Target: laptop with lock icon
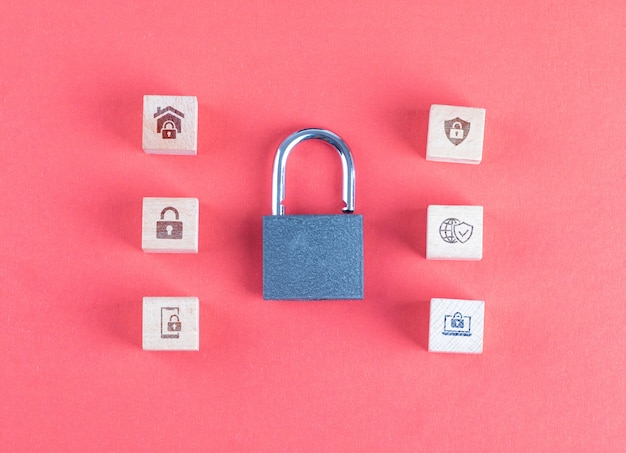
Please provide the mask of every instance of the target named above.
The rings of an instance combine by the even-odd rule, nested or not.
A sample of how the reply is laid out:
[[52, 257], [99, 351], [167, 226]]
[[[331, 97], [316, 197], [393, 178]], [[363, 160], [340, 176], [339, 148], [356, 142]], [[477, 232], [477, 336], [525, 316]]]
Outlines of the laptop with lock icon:
[[445, 335], [460, 336], [471, 336], [471, 316], [465, 316], [460, 312], [456, 312], [452, 315], [445, 315], [444, 320], [444, 329], [442, 333]]

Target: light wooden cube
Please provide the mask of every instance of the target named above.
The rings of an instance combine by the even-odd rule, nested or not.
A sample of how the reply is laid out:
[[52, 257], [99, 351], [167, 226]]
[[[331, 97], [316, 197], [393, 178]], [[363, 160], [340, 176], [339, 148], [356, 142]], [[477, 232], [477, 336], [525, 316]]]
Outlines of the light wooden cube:
[[173, 96], [145, 95], [143, 105], [143, 135], [142, 142], [144, 151], [149, 154], [197, 155], [198, 118], [198, 104], [196, 96]]
[[430, 109], [428, 129], [426, 160], [462, 163], [477, 164], [481, 162], [482, 156], [485, 121], [486, 110], [481, 108], [464, 107], [440, 105], [432, 105]]
[[427, 231], [426, 258], [436, 260], [482, 260], [483, 235], [483, 206], [453, 206], [429, 205], [427, 212]]
[[195, 198], [163, 198], [145, 197], [143, 201], [142, 218], [142, 248], [145, 252], [156, 253], [198, 253], [199, 200]]
[[429, 352], [472, 353], [482, 353], [483, 349], [484, 314], [484, 301], [476, 300], [469, 300], [433, 298], [430, 303]]
[[199, 299], [195, 297], [143, 297], [142, 333], [142, 344], [144, 350], [199, 350]]

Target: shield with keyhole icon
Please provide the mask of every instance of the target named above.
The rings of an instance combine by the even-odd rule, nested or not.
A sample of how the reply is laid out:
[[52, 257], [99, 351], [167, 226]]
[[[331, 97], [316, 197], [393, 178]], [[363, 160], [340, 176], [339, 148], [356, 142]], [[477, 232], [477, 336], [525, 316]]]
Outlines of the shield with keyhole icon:
[[468, 122], [458, 117], [450, 120], [444, 121], [444, 128], [446, 136], [453, 145], [457, 146], [465, 140], [469, 134], [471, 124]]

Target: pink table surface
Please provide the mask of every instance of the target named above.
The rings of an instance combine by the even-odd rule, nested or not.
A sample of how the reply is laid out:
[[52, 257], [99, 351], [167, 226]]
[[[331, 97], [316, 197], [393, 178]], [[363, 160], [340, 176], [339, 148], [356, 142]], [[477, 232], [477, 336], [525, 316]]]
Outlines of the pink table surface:
[[[626, 7], [617, 1], [437, 1], [113, 2], [38, 2], [28, 0], [6, 4], [1, 19], [0, 105], [2, 222], [0, 282], [0, 450], [9, 451], [626, 451], [626, 183]], [[261, 221], [271, 210], [271, 174], [275, 148], [289, 133], [304, 127], [327, 127], [342, 136], [353, 150], [357, 170], [356, 211], [364, 216], [365, 300], [337, 302], [270, 302], [262, 300]], [[195, 157], [145, 155], [140, 147], [143, 94], [196, 95], [199, 101], [199, 152]], [[479, 166], [425, 161], [428, 110], [433, 103], [482, 107], [487, 111], [483, 161]], [[141, 250], [141, 205], [143, 196], [196, 197], [200, 199], [200, 249], [198, 255], [146, 254]], [[287, 213], [340, 212], [341, 171], [336, 155], [325, 144], [306, 142], [288, 160]], [[484, 258], [479, 262], [425, 260], [426, 207], [430, 204], [484, 205]], [[141, 302], [143, 296], [196, 296], [200, 298], [200, 352], [147, 352], [141, 348]], [[485, 300], [485, 336], [482, 356], [427, 353], [429, 301], [433, 296]]]

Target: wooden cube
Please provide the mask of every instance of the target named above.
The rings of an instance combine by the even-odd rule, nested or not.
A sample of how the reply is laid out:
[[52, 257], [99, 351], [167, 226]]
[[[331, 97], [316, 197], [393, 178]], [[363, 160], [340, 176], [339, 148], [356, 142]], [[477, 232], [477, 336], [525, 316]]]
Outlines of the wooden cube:
[[199, 350], [199, 299], [195, 297], [143, 297], [142, 333], [142, 345], [144, 350]]
[[474, 164], [481, 163], [482, 157], [486, 109], [478, 108], [438, 105], [432, 105], [430, 109], [426, 156], [426, 160]]
[[483, 233], [483, 206], [452, 206], [430, 205], [427, 211], [427, 232], [426, 259], [443, 260], [482, 260]]
[[199, 200], [195, 198], [161, 198], [147, 197], [143, 199], [142, 220], [142, 248], [144, 252], [157, 253], [198, 253]]
[[142, 142], [144, 151], [149, 154], [197, 155], [198, 118], [198, 104], [196, 96], [173, 96], [145, 95], [143, 105], [143, 135]]
[[484, 301], [476, 300], [468, 300], [433, 298], [430, 303], [429, 346], [429, 352], [472, 353], [482, 353], [483, 349], [484, 314]]

